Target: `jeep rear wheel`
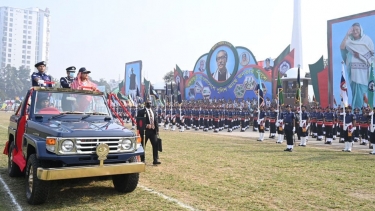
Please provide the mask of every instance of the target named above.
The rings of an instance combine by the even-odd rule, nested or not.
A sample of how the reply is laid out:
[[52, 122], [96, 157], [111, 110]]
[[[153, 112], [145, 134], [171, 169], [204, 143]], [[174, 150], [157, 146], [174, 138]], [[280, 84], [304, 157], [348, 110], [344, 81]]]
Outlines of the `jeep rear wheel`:
[[[113, 184], [115, 189], [120, 192], [123, 193], [127, 193], [131, 192], [135, 190], [138, 184], [139, 178], [139, 173], [131, 173], [133, 174], [129, 174], [113, 175], [112, 178]], [[134, 157], [128, 160], [130, 161], [127, 162], [136, 162], [136, 158]]]
[[26, 194], [27, 202], [32, 205], [41, 204], [45, 202], [48, 196], [49, 188], [49, 182], [47, 181], [39, 180], [37, 177], [37, 171], [38, 167], [42, 167], [40, 162], [37, 158], [35, 154], [31, 154], [27, 162], [25, 178], [26, 180]]
[[13, 160], [13, 150], [15, 147], [14, 141], [13, 140], [10, 144], [8, 154], [8, 175], [11, 177], [21, 176], [22, 174], [22, 173], [19, 167]]

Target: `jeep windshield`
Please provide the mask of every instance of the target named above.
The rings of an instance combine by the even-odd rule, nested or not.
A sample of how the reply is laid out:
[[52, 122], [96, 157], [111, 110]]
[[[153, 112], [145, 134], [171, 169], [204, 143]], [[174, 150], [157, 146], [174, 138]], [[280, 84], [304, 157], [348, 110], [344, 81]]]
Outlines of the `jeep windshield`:
[[62, 117], [69, 114], [77, 114], [88, 115], [92, 116], [97, 115], [104, 116], [102, 115], [110, 116], [110, 113], [106, 104], [106, 101], [103, 95], [101, 95], [90, 93], [82, 93], [78, 92], [74, 93], [67, 92], [49, 91], [36, 91], [34, 102], [34, 114], [40, 114], [38, 115], [47, 114], [54, 115], [50, 118], [57, 118]]

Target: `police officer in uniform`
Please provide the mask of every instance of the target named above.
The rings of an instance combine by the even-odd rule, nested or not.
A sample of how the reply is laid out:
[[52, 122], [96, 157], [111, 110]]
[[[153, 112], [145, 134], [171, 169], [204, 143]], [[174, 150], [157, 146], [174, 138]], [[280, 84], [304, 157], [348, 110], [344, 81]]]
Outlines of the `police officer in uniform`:
[[284, 111], [283, 113], [282, 109], [280, 105], [279, 112], [277, 109], [276, 112], [278, 112], [278, 117], [275, 126], [276, 124], [278, 136], [278, 141], [277, 139], [276, 143], [281, 144], [283, 142], [284, 138], [284, 129], [285, 125], [283, 123], [283, 118], [282, 118]]
[[270, 126], [270, 133], [269, 138], [275, 138], [276, 132], [276, 121], [278, 113], [275, 110], [273, 106], [271, 106], [271, 110], [268, 114]]
[[354, 142], [358, 142], [360, 135], [360, 126], [359, 121], [361, 117], [364, 112], [361, 114], [360, 115], [359, 108], [355, 108], [354, 111], [354, 115], [356, 116], [356, 120], [359, 120], [357, 121], [356, 122], [356, 126], [355, 124], [356, 129], [353, 134], [354, 140]]
[[[60, 80], [60, 86], [63, 88], [71, 88], [71, 83], [72, 83], [74, 79], [74, 75], [76, 68], [73, 66], [66, 68], [67, 76], [68, 77], [61, 77]], [[69, 111], [73, 110], [73, 106], [74, 102], [68, 100], [68, 97], [71, 95], [69, 94], [63, 94], [61, 101], [61, 106], [64, 112], [65, 111]]]
[[61, 77], [60, 80], [60, 84], [62, 88], [71, 88], [71, 83], [73, 82], [74, 78], [74, 76], [76, 69], [74, 66], [73, 66], [66, 68], [67, 76], [68, 77]]
[[344, 135], [345, 147], [342, 151], [347, 152], [351, 152], [352, 148], [353, 135], [352, 135], [356, 127], [356, 117], [355, 115], [351, 113], [351, 106], [347, 106], [349, 107], [346, 107], [346, 111], [343, 130]]
[[324, 123], [323, 125], [324, 121], [323, 123], [324, 117], [324, 112], [323, 114], [322, 109], [323, 108], [319, 107], [319, 111], [317, 112], [315, 118], [316, 116], [317, 126], [317, 141], [322, 141], [323, 137]]
[[373, 147], [373, 151], [368, 154], [370, 154], [375, 155], [375, 146], [374, 148], [375, 142], [375, 129], [374, 131], [375, 123], [375, 107], [373, 107], [373, 111], [369, 113], [370, 122], [369, 125], [370, 123], [369, 129], [370, 127], [370, 141]]
[[283, 119], [284, 127], [284, 131], [286, 136], [287, 144], [287, 148], [283, 151], [287, 151], [292, 152], [293, 148], [293, 135], [295, 131], [295, 116], [293, 112], [291, 112], [291, 106], [289, 105], [286, 106], [287, 111], [284, 114], [283, 112], [281, 118]]
[[301, 116], [301, 120], [299, 122], [298, 128], [300, 132], [300, 137], [301, 141], [299, 146], [301, 146], [305, 147], [307, 143], [308, 132], [308, 128], [310, 124], [309, 121], [309, 115], [307, 111], [306, 113], [306, 106], [302, 105], [301, 107], [302, 111]]
[[326, 141], [325, 144], [332, 144], [333, 138], [333, 133], [334, 123], [336, 118], [336, 114], [333, 112], [331, 112], [331, 108], [327, 107], [327, 111], [324, 115], [324, 124]]
[[38, 70], [39, 71], [35, 73], [35, 71], [31, 76], [32, 86], [39, 86], [48, 87], [52, 87], [52, 84], [50, 83], [45, 83], [47, 82], [51, 82], [52, 80], [50, 75], [48, 75], [45, 73], [46, 69], [46, 63], [43, 61], [36, 63], [35, 66]]
[[265, 124], [265, 119], [267, 115], [265, 111], [264, 112], [264, 107], [262, 107], [264, 106], [260, 107], [259, 119], [257, 121], [259, 128], [258, 126], [259, 135], [259, 139], [256, 141], [262, 141], [264, 140]]
[[371, 116], [369, 116], [369, 110], [365, 108], [363, 108], [362, 113], [359, 119], [357, 119], [357, 123], [358, 121], [360, 125], [360, 133], [361, 141], [360, 145], [367, 145], [369, 133], [368, 129], [370, 125], [369, 124], [370, 120], [371, 122]]

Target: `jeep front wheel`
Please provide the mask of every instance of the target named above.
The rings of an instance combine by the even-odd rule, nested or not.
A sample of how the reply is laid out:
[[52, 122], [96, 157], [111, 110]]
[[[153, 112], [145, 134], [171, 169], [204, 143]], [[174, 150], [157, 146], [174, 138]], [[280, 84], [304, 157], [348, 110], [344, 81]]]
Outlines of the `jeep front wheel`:
[[35, 154], [31, 154], [27, 162], [25, 178], [26, 178], [26, 192], [27, 202], [32, 205], [41, 204], [45, 202], [48, 196], [49, 188], [49, 182], [47, 181], [39, 180], [37, 177], [37, 171], [38, 167], [42, 167], [40, 162], [37, 158]]
[[22, 175], [21, 171], [19, 167], [13, 160], [13, 151], [15, 147], [14, 141], [13, 140], [10, 144], [8, 154], [8, 174], [10, 177], [14, 177]]
[[[131, 173], [133, 174], [129, 174], [113, 175], [112, 178], [113, 184], [115, 189], [120, 192], [123, 193], [127, 193], [131, 192], [135, 190], [138, 184], [139, 178], [139, 173]], [[128, 160], [130, 161], [127, 162], [136, 162], [136, 158], [134, 157]]]

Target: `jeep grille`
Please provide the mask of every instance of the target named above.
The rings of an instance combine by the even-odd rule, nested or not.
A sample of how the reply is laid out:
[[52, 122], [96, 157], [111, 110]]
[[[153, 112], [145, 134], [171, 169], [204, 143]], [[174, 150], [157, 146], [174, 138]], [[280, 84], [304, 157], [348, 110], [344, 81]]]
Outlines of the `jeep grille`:
[[109, 154], [110, 153], [115, 153], [120, 152], [121, 148], [120, 143], [120, 139], [77, 139], [76, 142], [76, 148], [78, 153], [83, 154], [94, 154], [96, 150], [96, 148], [99, 144], [104, 143], [108, 145], [110, 150]]

